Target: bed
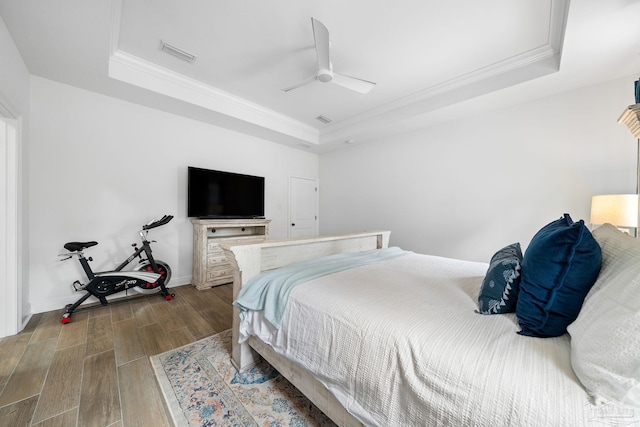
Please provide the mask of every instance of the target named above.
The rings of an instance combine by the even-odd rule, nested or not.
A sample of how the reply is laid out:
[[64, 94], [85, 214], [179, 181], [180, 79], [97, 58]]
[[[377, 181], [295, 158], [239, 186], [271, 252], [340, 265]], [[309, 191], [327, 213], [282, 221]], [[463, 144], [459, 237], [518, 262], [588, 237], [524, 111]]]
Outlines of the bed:
[[[572, 345], [589, 346], [594, 337], [576, 338], [580, 331], [544, 339], [519, 335], [521, 328], [514, 313], [486, 316], [478, 313], [478, 291], [491, 264], [457, 260], [402, 251], [399, 255], [314, 277], [291, 289], [277, 323], [262, 310], [243, 310], [234, 305], [232, 358], [237, 370], [248, 369], [261, 356], [278, 370], [338, 425], [554, 425], [563, 426], [604, 425], [637, 425], [640, 420], [633, 394], [637, 392], [637, 379], [631, 386], [631, 403], [606, 400], [603, 404], [574, 372], [578, 363], [572, 360]], [[389, 250], [389, 231], [376, 231], [330, 236], [227, 245], [224, 249], [234, 269], [234, 301], [244, 286], [257, 276], [318, 258], [324, 260], [337, 254], [356, 254]], [[604, 285], [596, 283], [587, 298]], [[616, 343], [605, 343], [614, 352]], [[603, 250], [603, 271], [605, 266], [605, 244]], [[640, 260], [640, 250], [638, 246], [636, 261]], [[579, 362], [591, 368], [588, 360]]]

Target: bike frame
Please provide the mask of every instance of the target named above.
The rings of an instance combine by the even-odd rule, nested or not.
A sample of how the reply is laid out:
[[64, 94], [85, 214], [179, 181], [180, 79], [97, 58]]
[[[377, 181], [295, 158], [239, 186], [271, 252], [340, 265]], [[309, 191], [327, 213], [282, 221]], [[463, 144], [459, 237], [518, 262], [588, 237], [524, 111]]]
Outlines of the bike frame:
[[136, 248], [134, 252], [129, 257], [113, 270], [101, 272], [94, 272], [89, 264], [89, 260], [84, 256], [82, 252], [73, 255], [79, 256], [79, 261], [83, 269], [89, 280], [94, 279], [98, 274], [114, 271], [121, 271], [136, 258], [141, 257], [141, 262], [145, 260], [140, 255], [144, 252], [154, 271], [157, 272], [158, 268], [154, 258], [153, 259], [150, 243], [147, 239], [144, 231], [140, 231], [140, 235], [142, 239], [142, 247]]

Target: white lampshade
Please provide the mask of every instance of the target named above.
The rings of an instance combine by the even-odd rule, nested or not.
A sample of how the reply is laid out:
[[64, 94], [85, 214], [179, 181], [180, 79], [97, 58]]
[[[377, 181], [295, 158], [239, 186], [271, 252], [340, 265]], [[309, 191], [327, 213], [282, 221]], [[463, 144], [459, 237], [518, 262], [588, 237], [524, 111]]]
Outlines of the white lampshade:
[[638, 194], [616, 194], [614, 195], [598, 195], [592, 197], [591, 212], [590, 223], [598, 225], [608, 223], [617, 227], [634, 228], [638, 226]]

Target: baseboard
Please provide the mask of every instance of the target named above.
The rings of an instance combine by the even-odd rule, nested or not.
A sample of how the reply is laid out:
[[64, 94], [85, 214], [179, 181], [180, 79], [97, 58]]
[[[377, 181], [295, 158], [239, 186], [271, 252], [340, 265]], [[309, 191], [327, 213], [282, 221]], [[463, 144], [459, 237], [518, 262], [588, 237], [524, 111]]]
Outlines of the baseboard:
[[31, 313], [27, 316], [23, 317], [23, 319], [18, 332], [20, 332], [24, 330], [29, 322], [33, 316], [33, 314]]

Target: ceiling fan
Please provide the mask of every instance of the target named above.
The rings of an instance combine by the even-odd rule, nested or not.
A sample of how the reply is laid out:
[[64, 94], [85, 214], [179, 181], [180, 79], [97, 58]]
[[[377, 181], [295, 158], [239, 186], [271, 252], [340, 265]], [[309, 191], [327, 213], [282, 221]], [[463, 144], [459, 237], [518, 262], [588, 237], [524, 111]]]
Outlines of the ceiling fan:
[[323, 83], [327, 83], [331, 82], [351, 90], [366, 94], [376, 85], [376, 83], [338, 73], [334, 71], [330, 58], [330, 45], [329, 32], [326, 26], [321, 22], [315, 18], [311, 18], [318, 66], [317, 74], [295, 85], [283, 89], [284, 93], [309, 84], [317, 80]]

